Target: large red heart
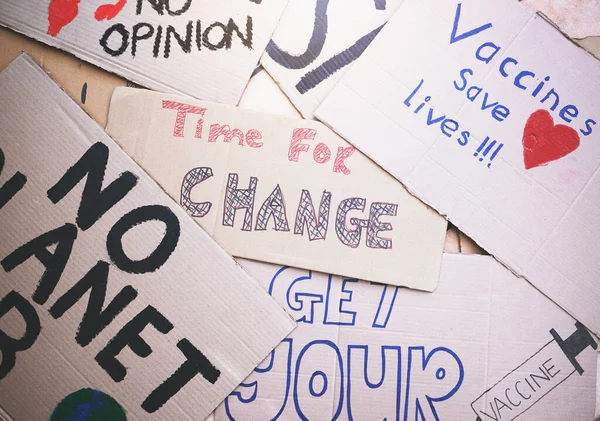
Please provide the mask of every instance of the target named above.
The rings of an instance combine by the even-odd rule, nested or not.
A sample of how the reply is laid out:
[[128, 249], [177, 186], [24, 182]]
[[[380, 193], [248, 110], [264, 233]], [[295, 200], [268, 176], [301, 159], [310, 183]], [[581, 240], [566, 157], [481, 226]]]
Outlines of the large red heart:
[[570, 127], [559, 124], [554, 126], [554, 121], [550, 113], [546, 110], [538, 110], [530, 115], [524, 128], [522, 141], [525, 169], [529, 169], [544, 165], [550, 162], [561, 158], [576, 150], [580, 144], [580, 139], [577, 131]]

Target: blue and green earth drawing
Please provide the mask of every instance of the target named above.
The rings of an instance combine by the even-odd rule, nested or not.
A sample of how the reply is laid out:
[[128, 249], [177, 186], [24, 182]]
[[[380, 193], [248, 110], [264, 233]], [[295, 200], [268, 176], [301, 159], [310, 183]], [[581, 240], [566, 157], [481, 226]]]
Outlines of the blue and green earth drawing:
[[118, 402], [108, 395], [97, 390], [86, 388], [70, 394], [59, 403], [52, 414], [49, 421], [126, 421], [126, 416], [125, 412]]

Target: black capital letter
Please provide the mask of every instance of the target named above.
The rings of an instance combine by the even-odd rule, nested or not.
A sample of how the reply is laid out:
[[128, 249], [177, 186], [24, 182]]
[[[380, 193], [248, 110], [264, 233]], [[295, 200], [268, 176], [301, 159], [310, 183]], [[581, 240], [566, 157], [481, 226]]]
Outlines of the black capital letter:
[[26, 324], [25, 332], [23, 336], [18, 339], [8, 336], [4, 331], [0, 330], [0, 349], [2, 357], [0, 365], [0, 380], [10, 373], [16, 362], [16, 352], [23, 351], [29, 349], [35, 342], [40, 334], [41, 328], [40, 320], [34, 307], [25, 298], [15, 291], [10, 291], [0, 302], [0, 319], [11, 310], [14, 309], [18, 311]]
[[137, 355], [143, 358], [147, 357], [152, 353], [152, 349], [139, 334], [150, 324], [155, 327], [158, 331], [164, 334], [168, 333], [173, 327], [172, 323], [152, 306], [147, 306], [120, 330], [110, 342], [99, 352], [95, 358], [99, 364], [110, 376], [115, 382], [119, 382], [123, 380], [127, 373], [126, 367], [115, 358], [127, 345]]
[[[180, 234], [180, 226], [178, 218], [168, 207], [159, 205], [149, 205], [137, 208], [123, 216], [111, 229], [107, 237], [107, 250], [110, 257], [114, 264], [120, 269], [128, 273], [132, 273], [141, 274], [155, 271], [165, 263], [176, 248]], [[154, 220], [160, 221], [165, 224], [166, 228], [164, 236], [160, 243], [150, 255], [143, 259], [135, 261], [128, 257], [123, 250], [122, 237], [131, 229], [137, 225]]]
[[125, 309], [137, 296], [137, 291], [131, 286], [125, 286], [108, 305], [103, 311], [106, 294], [109, 270], [109, 263], [100, 260], [86, 275], [68, 291], [56, 301], [54, 305], [50, 308], [49, 312], [55, 319], [59, 318], [79, 301], [88, 290], [90, 291], [87, 307], [76, 335], [76, 341], [80, 346], [85, 347]]
[[76, 221], [80, 229], [85, 231], [101, 218], [104, 214], [130, 192], [137, 185], [137, 177], [129, 171], [123, 173], [107, 187], [103, 191], [102, 187], [109, 156], [109, 150], [107, 146], [99, 142], [89, 148], [79, 161], [75, 165], [68, 169], [64, 175], [47, 193], [49, 199], [55, 204], [61, 200], [87, 175], [86, 183], [82, 195]]
[[[0, 189], [0, 210], [26, 185], [27, 180], [26, 176], [19, 172], [18, 172], [6, 182]], [[4, 166], [5, 161], [5, 157], [1, 148], [0, 151], [0, 174], [2, 173]]]
[[199, 373], [208, 381], [212, 384], [216, 382], [220, 375], [220, 371], [208, 360], [204, 354], [200, 351], [185, 338], [176, 345], [187, 359], [175, 372], [175, 373], [153, 391], [142, 404], [142, 408], [149, 413], [153, 413], [159, 409], [172, 397], [177, 393], [191, 380]]
[[[34, 256], [47, 268], [40, 279], [37, 287], [32, 296], [33, 299], [37, 304], [44, 305], [54, 290], [61, 277], [70, 256], [74, 242], [77, 236], [77, 227], [72, 224], [66, 224], [61, 227], [43, 234], [20, 247], [3, 259], [1, 263], [5, 271], [9, 272], [29, 259], [30, 257]], [[57, 245], [54, 253], [49, 252], [47, 248], [55, 244]]]

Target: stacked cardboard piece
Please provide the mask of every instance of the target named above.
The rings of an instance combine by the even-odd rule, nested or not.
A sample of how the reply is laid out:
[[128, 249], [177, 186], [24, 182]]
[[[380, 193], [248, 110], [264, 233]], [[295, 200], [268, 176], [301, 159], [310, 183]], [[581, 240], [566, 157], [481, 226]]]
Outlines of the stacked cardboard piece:
[[[519, 2], [386, 1], [349, 5], [335, 0], [227, 1], [122, 0], [106, 4], [64, 0], [6, 1], [0, 6], [0, 24], [58, 48], [152, 90], [141, 89], [121, 78], [1, 28], [0, 119], [0, 222], [4, 239], [0, 244], [0, 419], [54, 420], [205, 419], [212, 411], [215, 420], [305, 419], [504, 420], [593, 419], [596, 409], [597, 336], [600, 332], [598, 265], [599, 148], [594, 145], [600, 63]], [[493, 256], [443, 254], [448, 218]], [[260, 58], [265, 70], [252, 71]]]

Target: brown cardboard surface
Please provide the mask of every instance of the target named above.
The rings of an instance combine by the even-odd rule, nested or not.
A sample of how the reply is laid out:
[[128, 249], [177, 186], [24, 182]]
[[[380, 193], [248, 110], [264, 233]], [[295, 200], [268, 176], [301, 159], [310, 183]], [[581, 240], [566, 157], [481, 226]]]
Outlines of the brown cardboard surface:
[[[584, 371], [579, 375], [554, 340], [550, 330], [554, 329], [564, 340], [576, 331], [574, 319], [525, 281], [516, 277], [490, 256], [469, 256], [446, 254], [443, 259], [439, 288], [429, 293], [346, 279], [309, 271], [245, 261], [240, 262], [298, 321], [298, 328], [217, 408], [215, 421], [276, 419], [323, 421], [332, 419], [347, 420], [406, 420], [475, 421], [477, 414], [483, 421], [514, 420], [543, 421], [594, 420], [597, 354], [591, 346], [584, 346], [576, 359]], [[502, 389], [494, 387], [505, 375], [512, 382]], [[485, 400], [477, 398], [490, 388]], [[529, 366], [518, 367], [529, 359]], [[543, 363], [554, 377], [547, 374]]]
[[148, 88], [167, 92], [185, 94], [204, 99], [231, 104], [237, 103], [286, 5], [287, 0], [260, 1], [256, 0], [193, 0], [187, 1], [121, 0], [115, 3], [93, 2], [86, 0], [4, 0], [0, 12], [0, 24], [73, 54], [82, 59]]
[[597, 125], [600, 120], [598, 103], [600, 63], [583, 49], [575, 45], [549, 23], [519, 3], [493, 0], [484, 4], [476, 1], [452, 2], [437, 0], [428, 3], [406, 0], [367, 50], [356, 62], [317, 111], [317, 116], [401, 181], [410, 191], [429, 204], [513, 271], [526, 279], [596, 333], [600, 333], [600, 288], [597, 280], [600, 276], [600, 220], [598, 191], [600, 187], [600, 147]]
[[135, 89], [118, 88], [113, 95], [107, 130], [130, 155], [221, 244], [234, 256], [316, 270], [352, 277], [431, 291], [435, 289], [438, 280], [446, 223], [441, 217], [410, 195], [397, 181], [321, 123], [242, 110], [234, 107]]
[[126, 81], [119, 77], [78, 59], [72, 55], [56, 49], [0, 26], [0, 71], [7, 66], [24, 51], [34, 58], [43, 69], [51, 75], [54, 80], [93, 118], [104, 128], [106, 124], [111, 95], [116, 86], [126, 86]]
[[[0, 244], [0, 345], [2, 349], [0, 393], [0, 406], [16, 420], [48, 420], [58, 403], [75, 392], [89, 388], [107, 393], [125, 408], [128, 420], [203, 419], [294, 327], [292, 319], [187, 215], [27, 55], [21, 56], [0, 74], [0, 145], [3, 157], [0, 223], [3, 238]], [[94, 394], [94, 399], [75, 403], [95, 405], [104, 397]]]
[[600, 35], [595, 37], [588, 37], [579, 40], [575, 40], [578, 44], [594, 55], [595, 57], [600, 58]]
[[459, 231], [459, 239], [460, 249], [461, 253], [466, 254], [489, 254], [479, 246], [469, 237], [463, 233]]

